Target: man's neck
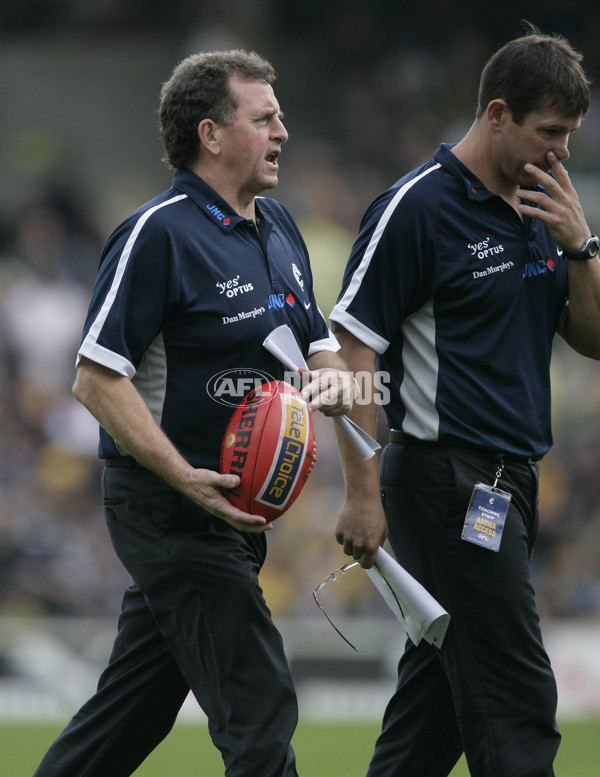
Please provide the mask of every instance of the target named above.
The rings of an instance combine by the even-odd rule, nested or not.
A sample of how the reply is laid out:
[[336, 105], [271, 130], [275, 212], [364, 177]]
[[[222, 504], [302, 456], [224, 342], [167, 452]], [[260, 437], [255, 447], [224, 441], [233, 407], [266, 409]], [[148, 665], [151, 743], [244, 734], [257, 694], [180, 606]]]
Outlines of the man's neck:
[[491, 192], [499, 196], [514, 208], [521, 202], [516, 195], [518, 184], [504, 176], [501, 168], [495, 156], [493, 148], [474, 124], [465, 137], [452, 148], [452, 152], [485, 186]]
[[256, 221], [256, 217], [255, 198], [247, 196], [242, 197], [236, 187], [235, 183], [231, 183], [205, 165], [198, 164], [191, 170], [201, 178], [223, 199], [227, 202], [232, 209], [242, 217], [251, 220]]

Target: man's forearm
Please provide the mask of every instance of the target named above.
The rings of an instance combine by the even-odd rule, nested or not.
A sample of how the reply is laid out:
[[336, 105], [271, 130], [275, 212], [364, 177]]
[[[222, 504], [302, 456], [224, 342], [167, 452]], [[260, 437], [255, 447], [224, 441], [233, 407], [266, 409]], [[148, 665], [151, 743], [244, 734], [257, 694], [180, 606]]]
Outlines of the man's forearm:
[[79, 367], [73, 390], [74, 395], [89, 411], [120, 447], [146, 467], [155, 472], [176, 488], [181, 489], [190, 466], [185, 460], [155, 421], [145, 403], [129, 379], [88, 360], [84, 360]]

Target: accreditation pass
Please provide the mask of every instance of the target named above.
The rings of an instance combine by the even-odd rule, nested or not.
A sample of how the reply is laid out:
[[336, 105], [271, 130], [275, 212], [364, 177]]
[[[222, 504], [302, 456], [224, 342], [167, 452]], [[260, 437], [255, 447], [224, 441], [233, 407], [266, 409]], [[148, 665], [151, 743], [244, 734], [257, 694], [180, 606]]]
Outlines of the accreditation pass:
[[479, 482], [475, 486], [472, 494], [462, 532], [462, 539], [496, 552], [499, 550], [502, 534], [508, 509], [511, 499], [510, 494], [496, 487]]

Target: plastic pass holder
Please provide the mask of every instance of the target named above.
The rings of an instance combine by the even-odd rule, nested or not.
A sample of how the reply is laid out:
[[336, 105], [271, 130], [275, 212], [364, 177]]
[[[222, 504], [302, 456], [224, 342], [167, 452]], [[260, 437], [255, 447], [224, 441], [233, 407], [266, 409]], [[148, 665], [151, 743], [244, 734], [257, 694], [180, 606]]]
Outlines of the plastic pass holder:
[[462, 532], [462, 539], [496, 552], [499, 550], [506, 517], [512, 496], [496, 486], [501, 475], [503, 467], [502, 466], [497, 470], [495, 482], [492, 486], [480, 482], [476, 483], [472, 493]]

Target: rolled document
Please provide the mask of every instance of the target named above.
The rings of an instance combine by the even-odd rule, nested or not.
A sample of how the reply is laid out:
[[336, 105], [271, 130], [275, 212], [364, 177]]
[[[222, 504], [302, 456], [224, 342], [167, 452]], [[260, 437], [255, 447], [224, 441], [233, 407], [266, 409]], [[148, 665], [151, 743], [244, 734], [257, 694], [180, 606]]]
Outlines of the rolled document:
[[366, 571], [368, 575], [400, 622], [414, 644], [418, 645], [422, 639], [440, 650], [450, 621], [450, 616], [419, 582], [414, 579], [397, 561], [382, 548], [379, 549], [375, 565]]
[[[288, 325], [284, 324], [274, 329], [263, 342], [263, 346], [288, 369], [297, 373], [301, 367], [308, 368], [292, 331]], [[333, 416], [334, 420], [346, 435], [365, 460], [371, 458], [382, 447], [347, 416]]]

